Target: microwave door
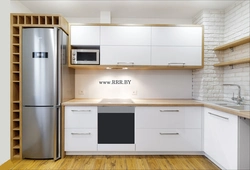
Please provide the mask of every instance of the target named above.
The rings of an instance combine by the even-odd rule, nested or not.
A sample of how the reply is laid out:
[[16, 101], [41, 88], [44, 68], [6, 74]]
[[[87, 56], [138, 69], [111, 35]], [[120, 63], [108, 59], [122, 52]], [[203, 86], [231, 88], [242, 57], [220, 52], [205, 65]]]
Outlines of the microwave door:
[[75, 50], [72, 50], [72, 55], [73, 53], [72, 59], [72, 63], [75, 64], [99, 64], [99, 50], [90, 50], [79, 49]]

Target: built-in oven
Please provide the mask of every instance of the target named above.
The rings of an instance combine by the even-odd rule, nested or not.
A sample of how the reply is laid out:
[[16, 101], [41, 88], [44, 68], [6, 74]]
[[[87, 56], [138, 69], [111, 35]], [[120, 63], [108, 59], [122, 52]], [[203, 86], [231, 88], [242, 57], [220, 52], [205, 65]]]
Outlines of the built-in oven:
[[98, 150], [101, 151], [135, 151], [135, 110], [134, 106], [99, 106], [98, 109]]

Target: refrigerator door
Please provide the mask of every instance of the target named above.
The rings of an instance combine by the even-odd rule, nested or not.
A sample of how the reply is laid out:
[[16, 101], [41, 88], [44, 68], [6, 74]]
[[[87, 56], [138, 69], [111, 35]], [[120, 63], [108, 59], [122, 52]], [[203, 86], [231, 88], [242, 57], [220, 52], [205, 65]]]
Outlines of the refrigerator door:
[[57, 29], [51, 28], [23, 28], [23, 33], [22, 46], [23, 44], [22, 53], [22, 84], [23, 92], [22, 90], [23, 102], [23, 106], [48, 106], [59, 105], [58, 99], [57, 88], [58, 63], [57, 52]]
[[58, 138], [59, 129], [58, 123], [59, 125], [59, 108], [49, 107], [24, 107], [23, 110], [23, 120], [22, 127], [23, 132], [22, 136], [23, 150], [23, 158], [42, 159], [48, 159], [55, 158], [57, 156], [58, 150], [59, 149], [58, 144], [59, 139]]

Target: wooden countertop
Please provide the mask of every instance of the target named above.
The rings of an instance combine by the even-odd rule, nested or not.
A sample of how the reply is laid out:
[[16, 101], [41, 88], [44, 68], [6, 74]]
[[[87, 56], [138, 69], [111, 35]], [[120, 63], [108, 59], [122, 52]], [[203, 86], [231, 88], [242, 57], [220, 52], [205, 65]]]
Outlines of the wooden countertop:
[[102, 99], [73, 99], [66, 102], [62, 103], [63, 106], [202, 106], [206, 107], [225, 112], [239, 116], [250, 119], [250, 111], [244, 111], [233, 109], [218, 105], [205, 101], [201, 101], [190, 99], [141, 99], [130, 99], [134, 102], [130, 103], [129, 102], [119, 103], [101, 103]]

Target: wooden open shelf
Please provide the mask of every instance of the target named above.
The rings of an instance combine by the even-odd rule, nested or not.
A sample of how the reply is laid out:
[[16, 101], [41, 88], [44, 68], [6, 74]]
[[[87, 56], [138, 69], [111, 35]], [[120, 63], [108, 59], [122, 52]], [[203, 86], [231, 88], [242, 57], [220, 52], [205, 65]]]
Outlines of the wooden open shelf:
[[248, 37], [245, 37], [235, 41], [222, 45], [215, 48], [214, 47], [214, 51], [220, 51], [235, 47], [241, 45], [245, 44], [250, 42], [250, 36], [246, 36]]
[[54, 15], [32, 14], [11, 14], [10, 18], [11, 20], [10, 53], [10, 61], [11, 71], [10, 75], [11, 77], [10, 81], [11, 88], [10, 86], [11, 94], [10, 99], [10, 103], [11, 109], [10, 107], [11, 127], [11, 159], [22, 159], [22, 89], [22, 62], [21, 64], [22, 58], [22, 27], [59, 27], [63, 29], [67, 33], [69, 32], [69, 28], [68, 23], [64, 18], [59, 15]]
[[249, 63], [250, 63], [250, 58], [245, 58], [245, 59], [231, 60], [233, 61], [221, 62], [213, 65], [216, 67], [227, 66], [236, 64]]

